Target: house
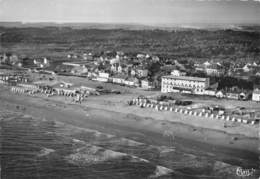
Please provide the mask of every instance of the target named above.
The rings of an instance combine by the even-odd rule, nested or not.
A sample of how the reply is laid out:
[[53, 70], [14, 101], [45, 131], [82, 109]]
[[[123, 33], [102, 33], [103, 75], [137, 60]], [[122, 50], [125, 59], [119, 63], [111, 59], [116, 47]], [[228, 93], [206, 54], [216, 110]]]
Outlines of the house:
[[250, 95], [253, 93], [245, 92], [240, 92], [239, 95], [239, 99], [242, 100], [248, 100]]
[[128, 78], [124, 80], [124, 84], [128, 86], [135, 87], [139, 86], [139, 80], [136, 78]]
[[204, 95], [212, 96], [216, 96], [216, 90], [211, 88], [207, 88], [206, 90], [205, 88]]
[[203, 65], [196, 64], [198, 65], [195, 66], [195, 70], [199, 72], [204, 72], [204, 68], [205, 69]]
[[227, 92], [226, 94], [226, 98], [231, 99], [233, 99], [238, 100], [239, 98], [239, 93], [233, 92]]
[[148, 70], [147, 69], [139, 68], [137, 69], [136, 70], [136, 75], [139, 77], [147, 77], [148, 75]]
[[220, 65], [216, 64], [211, 64], [213, 65], [206, 66], [204, 70], [205, 73], [210, 76], [220, 76], [224, 74], [224, 69], [222, 69]]
[[211, 63], [207, 61], [202, 64], [206, 67], [207, 67], [211, 65]]
[[220, 90], [221, 91], [217, 91], [216, 93], [216, 97], [219, 98], [224, 98], [225, 96], [224, 92]]
[[113, 82], [111, 83], [121, 84], [125, 84], [125, 79], [128, 79], [128, 76], [125, 74], [120, 73], [122, 74], [117, 74], [111, 77], [110, 80]]
[[120, 84], [125, 84], [125, 79], [128, 77], [126, 75], [122, 75], [118, 74], [119, 75], [114, 76], [111, 78], [113, 83]]
[[202, 64], [196, 64], [195, 70], [199, 72], [203, 72], [210, 76], [219, 76], [223, 75], [225, 71], [224, 70], [222, 67], [223, 66], [219, 63], [209, 63], [208, 61]]
[[171, 73], [171, 75], [176, 76], [185, 76], [186, 74], [186, 72], [182, 72], [178, 70], [173, 70]]
[[35, 65], [40, 68], [44, 68], [49, 66], [50, 65], [48, 59], [46, 58], [41, 58], [39, 59], [34, 59], [33, 61], [34, 65]]
[[152, 61], [157, 62], [161, 61], [160, 60], [158, 56], [152, 56]]
[[112, 77], [112, 82], [118, 84], [124, 84], [124, 78], [118, 77]]
[[72, 58], [73, 54], [69, 54], [68, 53], [67, 58]]
[[119, 65], [117, 69], [118, 74], [119, 73], [123, 73], [122, 72], [123, 69], [121, 65]]
[[127, 86], [135, 86], [134, 81], [129, 80], [131, 79], [126, 79], [126, 81], [125, 79], [123, 83]]
[[243, 68], [242, 68], [244, 72], [249, 72], [250, 70], [249, 66], [248, 65], [247, 63]]
[[92, 53], [84, 53], [83, 55], [83, 59], [86, 60], [92, 61], [93, 60], [93, 56]]
[[109, 73], [101, 72], [99, 72], [99, 77], [105, 78], [109, 78]]
[[260, 102], [260, 89], [258, 88], [256, 88], [253, 92], [252, 96], [252, 100], [258, 102]]
[[135, 70], [133, 69], [131, 69], [131, 73], [130, 71], [131, 76], [135, 76], [136, 74]]
[[92, 79], [100, 82], [108, 82], [108, 78], [105, 78], [103, 77], [98, 76], [94, 79]]
[[0, 65], [1, 63], [5, 64], [14, 65], [20, 61], [20, 60], [17, 55], [8, 53], [4, 54], [3, 53], [0, 57]]
[[108, 82], [109, 78], [109, 74], [104, 72], [99, 72], [99, 74], [100, 75], [96, 76], [95, 80], [102, 82]]
[[116, 72], [117, 70], [117, 69], [116, 65], [111, 65], [111, 70], [112, 72]]
[[152, 83], [147, 80], [141, 80], [141, 87], [144, 89], [150, 89], [154, 88], [152, 84]]
[[218, 83], [217, 83], [210, 85], [206, 90], [205, 88], [204, 95], [212, 96], [216, 96], [217, 89], [218, 87]]
[[176, 92], [187, 91], [198, 94], [204, 94], [205, 88], [206, 90], [209, 86], [209, 78], [203, 78], [187, 76], [176, 76], [170, 75], [168, 76], [164, 76], [162, 77], [161, 86], [161, 92], [163, 93]]
[[120, 59], [118, 58], [112, 58], [110, 61], [111, 66], [112, 65], [118, 63], [119, 64], [120, 63]]
[[122, 73], [123, 69], [121, 65], [119, 63], [115, 63], [111, 65], [111, 71], [117, 73]]
[[88, 78], [95, 78], [99, 75], [97, 73], [93, 72], [88, 72], [87, 75]]
[[0, 74], [0, 79], [1, 81], [6, 83], [8, 84], [12, 84], [16, 85], [18, 83], [27, 83], [29, 80], [29, 76], [28, 76], [24, 74], [9, 73], [7, 74], [4, 73]]
[[77, 67], [73, 67], [73, 69], [71, 71], [72, 74], [76, 75], [80, 75], [88, 73], [88, 69], [84, 66], [75, 66]]
[[135, 56], [139, 59], [142, 59], [146, 57], [146, 55], [144, 54], [137, 54], [137, 56]]
[[244, 100], [248, 99], [250, 94], [252, 93], [246, 90], [243, 90], [236, 86], [235, 86], [231, 88], [226, 88], [225, 90], [226, 94], [226, 98], [231, 99], [240, 100]]

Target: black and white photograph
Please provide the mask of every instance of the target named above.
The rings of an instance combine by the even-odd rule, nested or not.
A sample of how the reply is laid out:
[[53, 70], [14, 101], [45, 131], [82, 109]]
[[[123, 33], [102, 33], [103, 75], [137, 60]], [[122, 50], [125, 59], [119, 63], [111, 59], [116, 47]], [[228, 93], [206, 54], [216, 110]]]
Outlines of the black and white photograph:
[[260, 0], [0, 0], [0, 179], [260, 179], [260, 132], [259, 128], [260, 112]]

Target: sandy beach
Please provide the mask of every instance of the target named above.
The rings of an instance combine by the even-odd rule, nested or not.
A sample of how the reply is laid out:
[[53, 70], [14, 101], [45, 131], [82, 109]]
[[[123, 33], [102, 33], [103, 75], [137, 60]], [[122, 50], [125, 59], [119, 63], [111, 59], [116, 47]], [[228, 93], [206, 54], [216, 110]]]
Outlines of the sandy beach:
[[[27, 114], [38, 117], [55, 118], [61, 114], [67, 116], [61, 119], [67, 121], [65, 122], [74, 123], [79, 121], [84, 124], [84, 120], [79, 120], [79, 118], [93, 118], [98, 119], [94, 122], [104, 122], [108, 125], [118, 125], [122, 127], [126, 127], [140, 131], [145, 131], [163, 135], [170, 130], [172, 135], [187, 139], [194, 141], [210, 144], [217, 146], [221, 146], [258, 153], [258, 125], [237, 124], [227, 128], [223, 128], [224, 121], [211, 119], [207, 119], [200, 117], [189, 116], [168, 111], [156, 111], [153, 109], [142, 108], [135, 106], [127, 106], [126, 101], [132, 98], [133, 94], [117, 95], [106, 95], [89, 97], [84, 103], [80, 105], [72, 104], [61, 97], [53, 97], [49, 98], [45, 97], [40, 98], [36, 97], [17, 95], [10, 93], [6, 90], [2, 89], [0, 94], [1, 102], [1, 106], [9, 109], [20, 110]], [[46, 111], [50, 111], [47, 114]]]
[[[208, 119], [181, 114], [168, 111], [157, 111], [153, 109], [127, 105], [127, 101], [133, 98], [135, 94], [129, 93], [118, 95], [111, 95], [91, 96], [81, 104], [77, 104], [73, 103], [69, 100], [64, 100], [64, 97], [53, 96], [55, 97], [21, 95], [11, 93], [6, 86], [0, 90], [0, 109], [31, 116], [37, 119], [58, 122], [73, 126], [79, 129], [90, 129], [99, 131], [105, 133], [109, 136], [118, 136], [131, 141], [135, 144], [138, 143], [143, 143], [154, 146], [166, 146], [167, 148], [159, 150], [164, 150], [168, 151], [173, 146], [190, 155], [197, 155], [233, 165], [229, 172], [235, 179], [235, 170], [237, 165], [246, 168], [257, 168], [259, 152], [258, 147], [258, 125], [237, 124], [225, 129], [223, 125], [224, 121]], [[48, 155], [52, 153], [52, 149], [45, 149], [38, 155]], [[79, 154], [72, 155], [67, 158], [75, 157], [77, 158]], [[92, 146], [89, 150], [93, 150]], [[146, 160], [145, 156], [142, 160]], [[170, 167], [168, 169], [175, 169]]]

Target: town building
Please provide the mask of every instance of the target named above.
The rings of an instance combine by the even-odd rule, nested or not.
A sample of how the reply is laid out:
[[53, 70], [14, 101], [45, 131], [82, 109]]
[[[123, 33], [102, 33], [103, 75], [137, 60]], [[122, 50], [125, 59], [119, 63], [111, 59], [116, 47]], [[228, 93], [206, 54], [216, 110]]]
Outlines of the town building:
[[253, 92], [252, 96], [252, 100], [258, 102], [260, 102], [260, 89], [256, 88]]
[[124, 82], [124, 78], [118, 77], [112, 77], [112, 82], [118, 84], [123, 84]]
[[171, 75], [176, 76], [185, 76], [186, 74], [186, 72], [184, 72], [177, 70], [173, 70], [171, 73]]
[[220, 65], [216, 64], [212, 64], [212, 65], [205, 67], [205, 68], [204, 70], [207, 75], [212, 76], [220, 76], [224, 74], [224, 69], [222, 69], [222, 67]]
[[224, 92], [220, 90], [221, 91], [217, 91], [216, 94], [217, 99], [218, 98], [222, 98], [226, 97], [226, 96]]
[[139, 80], [136, 78], [128, 78], [124, 80], [124, 84], [131, 87], [137, 87], [139, 84]]
[[152, 83], [147, 80], [141, 80], [141, 87], [144, 89], [150, 89], [154, 88], [152, 84]]
[[111, 71], [117, 73], [122, 73], [123, 69], [121, 65], [118, 63], [114, 63], [116, 64], [112, 64], [111, 67]]
[[109, 74], [104, 72], [99, 72], [99, 74], [96, 78], [97, 81], [104, 82], [108, 82], [109, 76]]
[[216, 90], [211, 88], [207, 88], [206, 90], [205, 88], [204, 95], [211, 96], [216, 96]]
[[131, 69], [131, 73], [130, 71], [131, 76], [135, 76], [136, 74], [135, 70], [133, 69]]
[[206, 90], [209, 86], [209, 78], [204, 78], [185, 76], [176, 76], [170, 75], [168, 76], [164, 76], [162, 77], [161, 86], [161, 92], [163, 93], [176, 92], [189, 93], [200, 94], [204, 94], [205, 88]]
[[146, 69], [145, 69], [140, 68], [136, 69], [136, 75], [139, 77], [147, 77], [148, 75], [148, 70]]
[[209, 76], [219, 76], [224, 75], [225, 71], [220, 63], [209, 63], [207, 60], [205, 63], [201, 64], [196, 64], [195, 70], [199, 72], [203, 72]]
[[239, 93], [233, 92], [227, 92], [226, 94], [226, 98], [231, 99], [233, 99], [238, 100], [239, 98]]
[[211, 96], [216, 96], [217, 89], [218, 87], [218, 83], [216, 83], [209, 86], [209, 87], [205, 89], [204, 94], [204, 95]]
[[44, 68], [49, 66], [50, 64], [48, 59], [46, 58], [41, 58], [39, 59], [34, 59], [33, 61], [34, 65], [35, 65], [40, 68]]
[[121, 84], [125, 84], [125, 80], [127, 77], [127, 75], [122, 74], [118, 74], [116, 75], [112, 77], [111, 76], [112, 82], [112, 83]]

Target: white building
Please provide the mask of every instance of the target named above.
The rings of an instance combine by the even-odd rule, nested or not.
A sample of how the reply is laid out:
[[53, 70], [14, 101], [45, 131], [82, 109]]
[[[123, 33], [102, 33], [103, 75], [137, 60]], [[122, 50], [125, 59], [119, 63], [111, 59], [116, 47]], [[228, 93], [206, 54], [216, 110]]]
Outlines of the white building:
[[123, 84], [125, 80], [123, 79], [125, 78], [117, 77], [112, 77], [112, 82], [115, 83], [119, 84]]
[[171, 76], [163, 76], [162, 78], [161, 87], [161, 91], [162, 93], [177, 92], [187, 93], [204, 94], [205, 88], [206, 90], [209, 86], [209, 78], [190, 77], [188, 76], [175, 76], [169, 75]]
[[144, 89], [152, 89], [153, 87], [152, 83], [147, 80], [141, 80], [141, 87]]
[[80, 67], [82, 65], [77, 63], [64, 62], [62, 64], [67, 66]]
[[109, 76], [109, 74], [104, 72], [99, 72], [99, 74], [96, 78], [97, 81], [104, 82], [108, 82]]
[[109, 76], [109, 73], [101, 72], [99, 72], [99, 77], [103, 78], [107, 78], [108, 80]]
[[216, 91], [213, 89], [207, 89], [204, 91], [204, 95], [212, 96], [216, 96]]
[[184, 72], [182, 72], [178, 70], [173, 70], [171, 73], [172, 76], [185, 76], [187, 74]]
[[252, 96], [252, 100], [255, 101], [260, 102], [260, 89], [255, 89], [253, 92]]
[[135, 86], [135, 82], [130, 80], [124, 80], [124, 84], [128, 86]]
[[96, 79], [93, 79], [100, 82], [108, 82], [108, 78], [104, 78], [104, 77], [97, 76]]
[[41, 68], [42, 68], [46, 67], [50, 65], [48, 59], [46, 58], [41, 58], [39, 59], [34, 59], [33, 61], [34, 65], [36, 65]]

